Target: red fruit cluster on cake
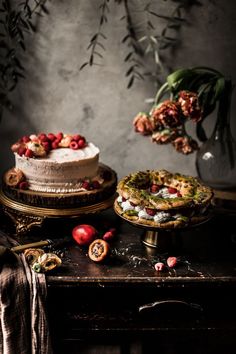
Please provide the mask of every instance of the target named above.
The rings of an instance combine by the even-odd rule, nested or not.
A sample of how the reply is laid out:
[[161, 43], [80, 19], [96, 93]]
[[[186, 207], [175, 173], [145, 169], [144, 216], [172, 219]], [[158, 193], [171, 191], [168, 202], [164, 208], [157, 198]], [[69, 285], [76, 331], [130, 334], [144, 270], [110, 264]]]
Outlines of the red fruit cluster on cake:
[[21, 156], [24, 156], [29, 158], [36, 157], [42, 157], [47, 155], [51, 150], [61, 148], [69, 148], [75, 150], [82, 149], [87, 146], [87, 142], [84, 136], [77, 134], [76, 135], [64, 134], [60, 132], [56, 134], [50, 133], [49, 134], [41, 133], [37, 135], [33, 134], [29, 136], [24, 136], [11, 146], [11, 150]]

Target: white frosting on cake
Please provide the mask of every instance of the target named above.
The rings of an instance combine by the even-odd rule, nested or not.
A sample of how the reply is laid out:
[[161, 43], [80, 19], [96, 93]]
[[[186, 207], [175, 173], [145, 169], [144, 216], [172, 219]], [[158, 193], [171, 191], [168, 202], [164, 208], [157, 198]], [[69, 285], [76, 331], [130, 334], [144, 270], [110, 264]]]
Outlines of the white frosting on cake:
[[82, 149], [75, 150], [68, 148], [59, 148], [50, 151], [48, 155], [44, 157], [30, 158], [24, 156], [20, 156], [15, 152], [15, 167], [20, 169], [24, 174], [29, 183], [29, 189], [36, 191], [53, 192], [63, 193], [64, 192], [74, 192], [82, 190], [82, 185], [81, 181], [86, 178], [93, 178], [98, 174], [99, 150], [93, 143], [88, 143], [86, 147]]

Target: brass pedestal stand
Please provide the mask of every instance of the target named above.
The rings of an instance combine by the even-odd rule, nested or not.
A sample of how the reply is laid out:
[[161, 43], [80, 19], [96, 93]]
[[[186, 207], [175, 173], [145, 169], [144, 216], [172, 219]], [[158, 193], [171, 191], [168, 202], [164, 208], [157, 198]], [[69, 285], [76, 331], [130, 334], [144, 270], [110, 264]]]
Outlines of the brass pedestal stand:
[[82, 216], [99, 212], [108, 208], [112, 206], [114, 202], [114, 196], [110, 197], [110, 198], [96, 204], [80, 207], [73, 208], [73, 207], [64, 209], [48, 208], [33, 206], [18, 202], [12, 199], [5, 195], [1, 189], [0, 194], [0, 202], [2, 206], [4, 213], [9, 216], [15, 225], [16, 229], [16, 234], [21, 235], [27, 232], [34, 226], [41, 227], [45, 219], [52, 218], [54, 219], [59, 218], [76, 218]]
[[199, 226], [204, 223], [208, 221], [212, 216], [210, 213], [206, 216], [198, 220], [201, 221], [190, 224], [188, 224], [184, 227], [168, 228], [164, 228], [146, 225], [142, 224], [137, 221], [133, 221], [126, 218], [122, 215], [119, 212], [115, 201], [114, 205], [114, 209], [117, 215], [126, 221], [134, 226], [142, 228], [144, 231], [141, 240], [145, 246], [151, 247], [153, 250], [164, 251], [168, 250], [174, 243], [178, 243], [178, 237], [181, 231], [190, 229], [190, 228]]

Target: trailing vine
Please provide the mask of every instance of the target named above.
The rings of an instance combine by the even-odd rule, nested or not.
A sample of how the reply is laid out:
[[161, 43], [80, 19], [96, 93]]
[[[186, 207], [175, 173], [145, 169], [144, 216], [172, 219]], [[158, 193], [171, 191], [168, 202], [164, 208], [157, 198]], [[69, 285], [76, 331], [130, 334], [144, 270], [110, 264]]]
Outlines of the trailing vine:
[[[134, 22], [129, 0], [113, 0], [119, 5], [123, 6], [125, 14], [120, 20], [126, 20], [126, 26], [127, 32], [121, 42], [126, 44], [130, 49], [123, 61], [130, 65], [125, 74], [128, 78], [128, 89], [132, 86], [136, 80], [144, 79], [146, 75], [152, 78], [158, 86], [162, 83], [160, 77], [163, 72], [165, 62], [164, 51], [168, 49], [170, 50], [176, 47], [180, 40], [179, 33], [181, 27], [185, 25], [187, 21], [185, 17], [193, 5], [201, 7], [201, 3], [197, 0], [169, 0], [176, 5], [171, 15], [161, 14], [154, 10], [155, 1], [147, 1], [143, 0], [142, 8], [143, 18], [142, 24], [138, 24]], [[94, 55], [103, 59], [103, 55], [95, 48], [100, 47], [104, 52], [105, 48], [99, 39], [105, 39], [107, 38], [101, 30], [103, 23], [108, 22], [108, 16], [109, 10], [108, 6], [109, 0], [102, 0], [100, 7], [100, 17], [98, 31], [92, 37], [87, 49], [91, 50], [89, 60], [80, 66], [82, 70], [85, 66], [102, 65], [94, 61]], [[159, 18], [167, 22], [161, 32], [157, 33], [156, 25], [155, 21]], [[145, 65], [145, 58], [152, 56], [153, 65], [154, 69], [148, 71]], [[138, 35], [142, 30], [144, 33], [140, 38]]]
[[26, 51], [25, 38], [26, 35], [34, 33], [36, 29], [33, 22], [34, 15], [42, 16], [42, 13], [49, 14], [45, 4], [47, 0], [25, 0], [19, 3], [8, 0], [3, 0], [0, 9], [0, 119], [4, 108], [12, 109], [12, 104], [9, 98], [9, 93], [15, 89], [19, 80], [25, 77], [25, 69], [21, 59], [20, 58], [20, 54], [22, 51]]

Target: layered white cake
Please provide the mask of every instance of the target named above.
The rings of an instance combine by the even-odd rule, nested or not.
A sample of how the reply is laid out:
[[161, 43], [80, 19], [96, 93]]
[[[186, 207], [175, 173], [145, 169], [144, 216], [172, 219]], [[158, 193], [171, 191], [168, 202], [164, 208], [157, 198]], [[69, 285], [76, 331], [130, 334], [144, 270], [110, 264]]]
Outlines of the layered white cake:
[[83, 183], [85, 179], [96, 179], [98, 173], [99, 155], [99, 150], [93, 143], [89, 143], [83, 148], [74, 150], [69, 148], [59, 148], [51, 150], [49, 152], [46, 156], [38, 157], [28, 157], [24, 155], [20, 156], [17, 152], [14, 153], [15, 157], [15, 167], [22, 171], [28, 183], [28, 188], [35, 191], [52, 192], [60, 193], [69, 192], [75, 192], [83, 189]]
[[15, 167], [6, 173], [5, 177], [5, 181], [9, 186], [21, 189], [27, 189], [40, 192], [60, 193], [73, 192], [88, 190], [92, 190], [100, 187], [101, 179], [99, 173], [99, 148], [92, 143], [86, 141], [85, 137], [78, 134], [74, 135], [59, 133], [55, 134], [51, 133], [48, 134], [42, 133], [37, 135], [34, 134], [20, 138], [11, 148], [14, 153], [15, 159]]

